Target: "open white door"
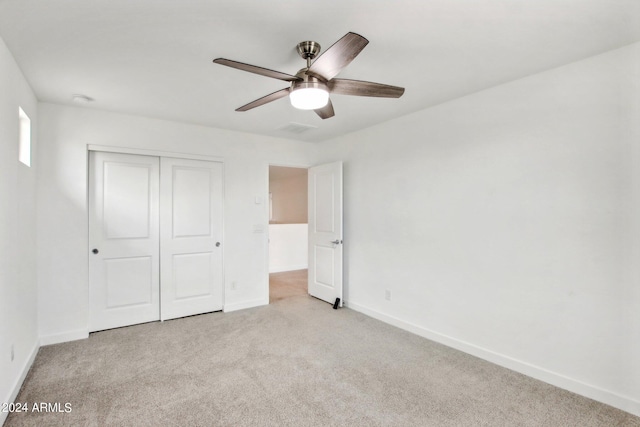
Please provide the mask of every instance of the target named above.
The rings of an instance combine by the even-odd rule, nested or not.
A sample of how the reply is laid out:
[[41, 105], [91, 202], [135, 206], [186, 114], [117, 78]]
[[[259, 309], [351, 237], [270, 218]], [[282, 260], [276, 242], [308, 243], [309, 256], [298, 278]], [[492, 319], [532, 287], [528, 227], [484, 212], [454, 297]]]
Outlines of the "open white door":
[[170, 319], [214, 311], [223, 310], [222, 240], [223, 220], [222, 163], [205, 161], [171, 158], [161, 158], [161, 194], [160, 198], [161, 220], [161, 285], [162, 289], [161, 308], [162, 320]]
[[343, 296], [343, 248], [342, 244], [343, 222], [342, 211], [343, 207], [342, 178], [342, 161], [309, 168], [308, 187], [309, 207], [308, 211], [309, 235], [309, 250], [308, 291], [310, 295], [333, 304], [340, 297], [339, 306], [342, 306]]
[[159, 159], [155, 157], [110, 153], [90, 152], [89, 185], [89, 273], [90, 315], [89, 330], [94, 331], [159, 320], [159, 229], [158, 225]]

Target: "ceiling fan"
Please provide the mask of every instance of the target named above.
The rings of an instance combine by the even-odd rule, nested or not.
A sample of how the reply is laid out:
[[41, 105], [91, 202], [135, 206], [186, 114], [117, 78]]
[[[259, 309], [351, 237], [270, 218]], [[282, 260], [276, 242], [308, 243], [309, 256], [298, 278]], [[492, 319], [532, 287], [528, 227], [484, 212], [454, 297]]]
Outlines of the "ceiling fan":
[[321, 47], [318, 43], [311, 41], [305, 41], [297, 44], [297, 52], [307, 62], [306, 67], [301, 69], [294, 75], [284, 73], [223, 58], [213, 59], [214, 63], [281, 80], [291, 82], [290, 86], [267, 95], [236, 109], [236, 111], [246, 111], [279, 99], [288, 96], [293, 106], [300, 109], [313, 110], [324, 120], [335, 115], [333, 106], [328, 93], [359, 96], [398, 98], [404, 93], [404, 88], [372, 82], [334, 78], [337, 74], [353, 60], [364, 48], [368, 43], [367, 39], [353, 32], [349, 32], [318, 57]]

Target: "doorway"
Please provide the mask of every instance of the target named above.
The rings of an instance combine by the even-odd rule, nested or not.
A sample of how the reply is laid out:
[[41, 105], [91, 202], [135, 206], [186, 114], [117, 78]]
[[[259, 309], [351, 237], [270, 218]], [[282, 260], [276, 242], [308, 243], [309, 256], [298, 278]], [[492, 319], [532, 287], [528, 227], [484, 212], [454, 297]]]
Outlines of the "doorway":
[[223, 309], [222, 232], [223, 175], [222, 162], [108, 152], [89, 151], [89, 266], [90, 332], [158, 320], [165, 320]]
[[308, 294], [307, 278], [308, 258], [308, 172], [306, 168], [269, 165], [269, 303], [288, 298]]

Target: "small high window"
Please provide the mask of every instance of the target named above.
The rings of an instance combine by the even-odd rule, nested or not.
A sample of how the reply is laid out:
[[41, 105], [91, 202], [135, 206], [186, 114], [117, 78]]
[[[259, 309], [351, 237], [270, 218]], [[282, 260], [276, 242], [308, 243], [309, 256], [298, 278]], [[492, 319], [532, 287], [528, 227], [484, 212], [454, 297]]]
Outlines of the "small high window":
[[19, 161], [27, 166], [31, 167], [31, 122], [29, 118], [22, 108], [19, 107], [18, 115], [19, 119], [19, 151], [18, 149]]

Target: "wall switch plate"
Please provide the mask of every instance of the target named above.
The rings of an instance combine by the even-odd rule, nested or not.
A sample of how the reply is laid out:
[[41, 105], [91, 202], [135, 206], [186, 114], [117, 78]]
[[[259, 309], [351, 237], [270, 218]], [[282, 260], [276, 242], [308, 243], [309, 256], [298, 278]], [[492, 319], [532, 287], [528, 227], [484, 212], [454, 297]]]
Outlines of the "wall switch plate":
[[264, 233], [264, 229], [265, 229], [263, 224], [254, 224], [253, 227], [253, 233], [259, 233], [257, 234]]
[[385, 299], [389, 301], [391, 300], [391, 291], [388, 289], [386, 289], [385, 292]]

